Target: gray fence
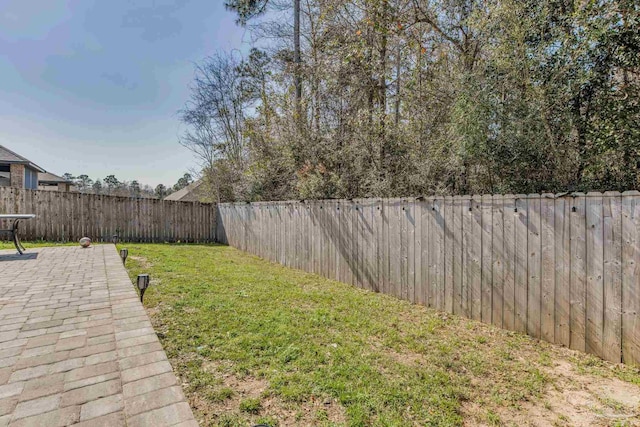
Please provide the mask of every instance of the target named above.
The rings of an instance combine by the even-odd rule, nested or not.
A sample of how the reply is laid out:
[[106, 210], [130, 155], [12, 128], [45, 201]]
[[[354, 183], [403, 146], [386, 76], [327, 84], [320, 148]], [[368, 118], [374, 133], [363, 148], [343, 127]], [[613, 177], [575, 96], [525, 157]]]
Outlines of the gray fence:
[[[215, 205], [189, 202], [180, 202], [86, 194], [48, 191], [23, 190], [0, 186], [0, 213], [30, 213], [38, 215], [35, 219], [21, 222], [21, 238], [25, 240], [71, 241], [87, 236], [96, 241], [111, 241], [113, 235], [118, 235], [121, 241], [148, 242], [215, 242], [215, 232], [216, 210]], [[1, 224], [0, 228], [7, 228]]]
[[217, 234], [219, 241], [281, 264], [467, 317], [593, 354], [614, 362], [640, 363], [640, 192], [608, 192], [564, 195], [493, 195], [411, 199], [375, 199], [219, 204]]

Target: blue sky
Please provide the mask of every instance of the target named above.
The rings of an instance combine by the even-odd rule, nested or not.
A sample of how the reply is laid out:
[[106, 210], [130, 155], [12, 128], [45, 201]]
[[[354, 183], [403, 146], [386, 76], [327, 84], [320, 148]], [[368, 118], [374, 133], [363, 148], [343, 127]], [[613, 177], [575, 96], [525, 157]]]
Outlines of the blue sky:
[[52, 173], [88, 174], [92, 178], [114, 174], [121, 180], [137, 180], [148, 185], [173, 184], [185, 171], [198, 165], [190, 152], [178, 144], [178, 135], [184, 130], [176, 112], [182, 108], [189, 95], [188, 87], [193, 77], [193, 64], [218, 50], [248, 49], [250, 37], [246, 31], [235, 24], [235, 16], [224, 8], [224, 0], [0, 0], [0, 143], [30, 159]]

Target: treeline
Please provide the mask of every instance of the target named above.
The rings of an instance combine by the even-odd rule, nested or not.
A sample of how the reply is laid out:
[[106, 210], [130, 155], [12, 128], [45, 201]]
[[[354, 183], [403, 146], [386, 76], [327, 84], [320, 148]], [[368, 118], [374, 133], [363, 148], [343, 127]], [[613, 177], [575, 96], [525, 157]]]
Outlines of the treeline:
[[100, 178], [92, 179], [86, 174], [75, 176], [66, 172], [63, 176], [67, 181], [72, 182], [76, 190], [82, 193], [100, 194], [127, 197], [132, 197], [153, 198], [162, 199], [174, 192], [180, 190], [193, 182], [193, 178], [189, 173], [185, 173], [173, 186], [167, 186], [160, 184], [154, 188], [148, 185], [140, 184], [137, 180], [129, 181], [121, 181], [114, 175], [109, 175], [103, 179]]
[[180, 116], [189, 129], [180, 141], [202, 159], [208, 180], [220, 201], [272, 199], [391, 196], [430, 194], [525, 193], [552, 191], [623, 190], [640, 188], [640, 3], [636, 0], [582, 1], [556, 0], [271, 0], [227, 0], [227, 7], [237, 12], [239, 25], [246, 25], [263, 49], [254, 49], [246, 56], [221, 52], [203, 60], [197, 68], [190, 99]]

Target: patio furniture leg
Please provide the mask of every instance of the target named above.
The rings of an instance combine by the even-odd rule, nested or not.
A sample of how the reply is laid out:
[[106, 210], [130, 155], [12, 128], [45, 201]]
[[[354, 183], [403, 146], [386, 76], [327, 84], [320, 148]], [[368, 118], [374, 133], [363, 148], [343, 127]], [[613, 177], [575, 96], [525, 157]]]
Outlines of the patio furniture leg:
[[19, 220], [15, 220], [12, 230], [13, 238], [15, 247], [21, 256], [25, 250], [20, 241], [18, 236], [18, 232]]

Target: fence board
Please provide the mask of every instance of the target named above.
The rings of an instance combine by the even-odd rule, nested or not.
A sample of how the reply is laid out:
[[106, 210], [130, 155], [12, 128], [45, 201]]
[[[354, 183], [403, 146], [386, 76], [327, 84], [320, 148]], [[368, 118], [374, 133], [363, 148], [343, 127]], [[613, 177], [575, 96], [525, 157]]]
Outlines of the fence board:
[[422, 243], [420, 253], [420, 267], [421, 271], [420, 275], [421, 279], [419, 286], [420, 299], [422, 300], [422, 304], [429, 306], [430, 302], [429, 296], [430, 286], [429, 273], [430, 273], [428, 256], [429, 252], [429, 245], [431, 240], [429, 237], [429, 229], [430, 225], [429, 218], [431, 206], [431, 202], [427, 200], [420, 200], [421, 234], [420, 240]]
[[331, 259], [332, 263], [331, 268], [331, 278], [335, 280], [340, 280], [339, 268], [340, 262], [340, 227], [338, 205], [338, 201], [331, 201], [331, 238], [332, 254]]
[[515, 224], [518, 213], [516, 211], [516, 202], [514, 196], [509, 194], [504, 196], [503, 204], [504, 210], [504, 217], [503, 215], [504, 227], [503, 235], [504, 243], [504, 278], [502, 316], [502, 324], [504, 328], [511, 330], [515, 330], [515, 288], [516, 256]]
[[528, 291], [527, 287], [528, 261], [528, 202], [525, 195], [516, 195], [515, 207], [518, 211], [514, 221], [515, 237], [515, 272], [514, 276], [515, 280], [514, 287], [515, 301], [514, 330], [521, 332], [527, 332], [527, 301]]
[[344, 207], [342, 202], [338, 201], [336, 204], [336, 212], [335, 210], [337, 229], [337, 240], [338, 238], [337, 247], [338, 256], [337, 263], [337, 280], [343, 282], [347, 282], [345, 270], [346, 262], [345, 230], [343, 228], [343, 219]]
[[502, 196], [494, 196], [492, 206], [491, 204], [492, 214], [492, 279], [490, 283], [492, 300], [492, 324], [498, 327], [503, 326], [504, 265], [504, 234], [503, 203], [504, 201]]
[[622, 358], [625, 363], [640, 364], [640, 287], [637, 282], [640, 275], [640, 191], [624, 192], [622, 203], [622, 251], [621, 255], [622, 265]]
[[435, 231], [433, 234], [435, 241], [433, 258], [434, 264], [435, 295], [436, 301], [435, 307], [439, 310], [444, 310], [445, 296], [444, 283], [445, 285], [444, 270], [444, 201], [441, 197], [434, 200], [434, 223]]
[[540, 278], [541, 270], [541, 201], [539, 195], [529, 195], [528, 200], [528, 238], [527, 242], [528, 252], [528, 261], [527, 269], [528, 273], [527, 294], [527, 333], [536, 338], [540, 338], [541, 324], [541, 282]]
[[382, 269], [383, 263], [383, 252], [382, 244], [383, 246], [382, 231], [382, 199], [376, 199], [373, 203], [372, 213], [373, 217], [373, 232], [375, 236], [375, 267], [374, 265], [375, 273], [375, 282], [374, 284], [376, 292], [384, 292], [383, 287]]
[[400, 226], [400, 269], [399, 280], [400, 286], [399, 297], [403, 299], [408, 299], [407, 285], [408, 275], [408, 266], [407, 259], [408, 261], [407, 246], [408, 246], [407, 239], [407, 227], [406, 202], [403, 200], [399, 200], [400, 208], [398, 221]]
[[403, 298], [411, 302], [415, 302], [414, 287], [415, 272], [414, 253], [414, 245], [415, 241], [414, 237], [415, 229], [415, 225], [413, 221], [413, 214], [414, 206], [413, 201], [405, 200], [403, 208], [403, 244], [404, 248], [403, 261], [405, 277], [403, 284], [405, 288]]
[[321, 206], [321, 223], [323, 238], [323, 248], [322, 265], [321, 274], [325, 277], [330, 277], [331, 258], [330, 223], [330, 203], [327, 203], [327, 206]]
[[388, 200], [384, 199], [380, 201], [381, 210], [380, 223], [381, 230], [380, 231], [382, 238], [380, 248], [381, 257], [379, 266], [381, 279], [381, 284], [383, 292], [391, 295], [389, 283], [389, 236], [388, 238], [389, 230], [389, 209]]
[[357, 241], [356, 230], [354, 227], [354, 222], [353, 218], [357, 215], [353, 201], [348, 201], [345, 211], [345, 218], [346, 236], [349, 241], [347, 255], [348, 253], [348, 276], [349, 280], [347, 283], [357, 286], [356, 263], [357, 265]]
[[422, 267], [422, 247], [423, 243], [422, 238], [422, 213], [424, 202], [420, 199], [418, 199], [413, 201], [414, 207], [413, 215], [415, 228], [414, 235], [414, 301], [418, 304], [424, 305], [425, 301], [423, 292]]
[[[294, 205], [294, 214], [295, 228], [296, 230], [294, 247], [295, 253], [295, 268], [306, 270], [305, 259], [307, 255], [305, 245], [304, 245], [306, 233], [305, 227], [304, 216], [305, 207], [303, 203], [298, 203]], [[262, 235], [261, 224], [258, 224], [258, 229], [257, 231], [258, 235]], [[260, 244], [259, 240], [256, 244]]]
[[317, 202], [315, 203], [316, 223], [316, 230], [314, 234], [317, 236], [317, 241], [316, 270], [316, 274], [324, 275], [326, 262], [326, 241], [324, 219], [324, 208], [322, 203]]
[[454, 197], [453, 202], [453, 241], [454, 245], [453, 252], [453, 285], [454, 289], [453, 294], [454, 298], [453, 311], [456, 314], [463, 314], [462, 288], [463, 274], [463, 235], [462, 224], [463, 206], [461, 198], [457, 197]]
[[619, 193], [607, 193], [603, 200], [603, 238], [604, 250], [603, 254], [604, 262], [604, 314], [603, 337], [603, 358], [617, 363], [621, 361], [622, 341], [622, 318], [621, 259], [622, 234], [621, 225], [621, 198]]
[[472, 260], [470, 252], [472, 248], [473, 244], [472, 215], [472, 199], [468, 196], [463, 196], [462, 201], [462, 249], [462, 308], [462, 316], [471, 317], [471, 292], [470, 287], [472, 282], [471, 277], [471, 268]]
[[570, 348], [584, 352], [586, 343], [585, 341], [586, 335], [585, 330], [586, 310], [585, 312], [586, 302], [586, 247], [585, 236], [586, 220], [585, 209], [586, 205], [584, 195], [579, 194], [574, 197], [571, 209], [571, 261], [570, 290], [571, 300], [570, 323]]
[[493, 230], [492, 231], [493, 222], [492, 215], [493, 195], [483, 195], [480, 206], [482, 219], [481, 222], [481, 244], [482, 248], [481, 267], [481, 318], [484, 323], [492, 323], [492, 274], [493, 252], [492, 246]]
[[401, 297], [401, 247], [401, 235], [400, 231], [401, 219], [401, 199], [392, 199], [389, 204], [389, 252], [390, 256], [389, 269], [389, 282], [392, 296]]
[[365, 247], [365, 265], [364, 263], [365, 276], [367, 280], [367, 289], [377, 291], [378, 289], [377, 264], [377, 233], [375, 232], [376, 216], [376, 204], [374, 200], [366, 200], [363, 202], [364, 216], [364, 225]]
[[437, 307], [437, 288], [436, 265], [435, 254], [437, 246], [436, 237], [436, 202], [434, 198], [430, 198], [427, 213], [427, 247], [428, 279], [427, 305], [431, 307]]
[[444, 201], [444, 224], [443, 228], [444, 238], [444, 254], [443, 258], [444, 262], [444, 279], [443, 283], [445, 295], [444, 299], [445, 301], [444, 311], [451, 313], [453, 313], [453, 293], [454, 289], [453, 282], [453, 204], [453, 197], [446, 197]]
[[541, 200], [541, 277], [541, 337], [548, 342], [555, 342], [555, 244], [554, 233], [555, 227], [554, 204], [553, 194], [543, 194]]
[[354, 269], [354, 278], [357, 286], [365, 290], [366, 286], [366, 279], [364, 275], [364, 235], [363, 237], [364, 228], [363, 207], [360, 199], [353, 199], [352, 216], [353, 235], [355, 246], [355, 255], [353, 267]]
[[358, 248], [359, 251], [358, 266], [361, 288], [369, 290], [369, 285], [366, 268], [367, 260], [366, 258], [367, 254], [367, 249], [366, 226], [364, 200], [360, 199], [357, 202], [357, 220], [359, 245]]
[[586, 255], [587, 282], [586, 295], [586, 323], [585, 327], [586, 341], [586, 351], [602, 357], [603, 351], [604, 303], [603, 260], [603, 242], [602, 199], [598, 193], [588, 193], [586, 200]]
[[482, 219], [481, 196], [475, 196], [475, 199], [472, 199], [472, 204], [470, 213], [471, 217], [472, 236], [470, 248], [470, 254], [471, 258], [469, 266], [470, 278], [471, 300], [471, 318], [475, 320], [482, 320], [482, 229]]

